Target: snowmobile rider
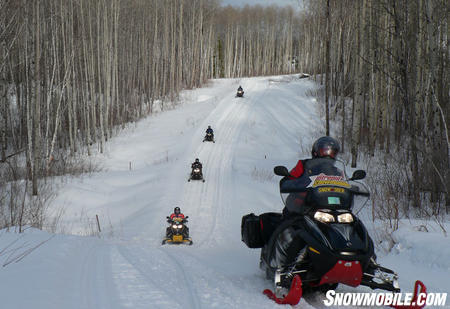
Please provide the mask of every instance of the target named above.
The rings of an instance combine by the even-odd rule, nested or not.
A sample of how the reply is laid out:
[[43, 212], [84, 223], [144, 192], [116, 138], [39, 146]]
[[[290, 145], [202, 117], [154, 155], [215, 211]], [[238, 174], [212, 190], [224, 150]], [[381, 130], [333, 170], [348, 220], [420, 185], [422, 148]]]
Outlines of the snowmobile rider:
[[212, 130], [211, 126], [208, 126], [207, 131], [206, 129], [206, 134], [212, 134], [210, 135], [214, 136], [213, 129]]
[[185, 218], [184, 214], [180, 212], [180, 207], [176, 207], [175, 206], [174, 211], [170, 216], [170, 219], [179, 218], [183, 219]]
[[236, 96], [241, 97], [243, 97], [244, 93], [243, 89], [240, 85], [237, 90], [237, 92]]
[[[301, 192], [297, 193], [290, 193], [286, 199], [285, 206], [283, 210], [281, 221], [278, 223], [277, 234], [272, 236], [274, 239], [271, 245], [267, 245], [265, 250], [262, 254], [269, 265], [274, 268], [281, 267], [289, 265], [295, 261], [299, 254], [306, 244], [292, 223], [298, 215], [302, 215], [306, 197], [306, 192]], [[312, 159], [307, 159], [299, 160], [296, 166], [290, 171], [290, 175], [283, 178], [280, 182], [280, 187], [284, 185], [284, 182], [295, 181], [304, 177], [305, 183], [309, 183], [310, 179], [305, 178], [323, 173], [329, 175], [342, 175], [342, 172], [334, 166], [336, 157], [340, 150], [339, 143], [333, 138], [325, 136], [315, 141], [312, 147]]]
[[[306, 175], [316, 175], [321, 172], [326, 173], [333, 172], [334, 174], [337, 172], [341, 174], [343, 173], [333, 165], [340, 150], [339, 144], [337, 140], [327, 135], [316, 140], [313, 145], [311, 153], [313, 158], [307, 159], [299, 160], [297, 164], [290, 172], [291, 177], [285, 177], [280, 181], [283, 182], [288, 180], [297, 179], [306, 173]], [[305, 204], [306, 192], [300, 192], [302, 193], [291, 194], [286, 201], [286, 205], [283, 210], [283, 217], [288, 218], [298, 213], [300, 208]], [[332, 171], [324, 170], [318, 170], [316, 169], [324, 166], [327, 166], [329, 170], [332, 165]]]
[[[181, 212], [180, 207], [176, 207], [175, 206], [174, 211], [170, 216], [170, 219], [168, 219], [168, 223], [171, 223], [172, 220], [180, 219], [184, 221], [185, 217], [186, 218], [184, 214], [182, 213]], [[189, 236], [189, 229], [185, 224], [184, 228], [183, 237], [188, 238]], [[167, 238], [171, 238], [172, 236], [172, 234], [170, 226], [166, 228], [166, 236]]]
[[200, 169], [200, 173], [202, 173], [202, 165], [198, 158], [197, 159], [196, 157], [195, 162], [193, 162], [191, 166], [192, 168], [193, 171], [195, 168], [199, 168]]

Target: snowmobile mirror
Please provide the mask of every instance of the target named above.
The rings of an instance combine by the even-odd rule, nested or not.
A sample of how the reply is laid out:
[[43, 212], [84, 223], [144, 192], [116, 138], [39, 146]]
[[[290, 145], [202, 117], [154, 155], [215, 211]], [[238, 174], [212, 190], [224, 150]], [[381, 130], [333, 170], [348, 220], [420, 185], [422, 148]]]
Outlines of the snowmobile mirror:
[[274, 167], [274, 173], [279, 176], [290, 176], [290, 174], [286, 167], [284, 166], [278, 166]]
[[165, 218], [170, 219], [170, 217], [168, 216]]
[[363, 170], [355, 170], [351, 178], [349, 179], [352, 180], [357, 180], [364, 179], [366, 176], [366, 172]]
[[190, 216], [186, 216], [185, 219], [188, 219], [189, 217]]

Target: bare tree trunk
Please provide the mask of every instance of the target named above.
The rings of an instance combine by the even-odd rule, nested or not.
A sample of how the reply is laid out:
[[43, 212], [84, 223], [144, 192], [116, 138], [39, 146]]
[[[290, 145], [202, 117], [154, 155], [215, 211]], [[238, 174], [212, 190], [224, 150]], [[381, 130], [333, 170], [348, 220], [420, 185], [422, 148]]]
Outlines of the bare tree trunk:
[[330, 88], [329, 90], [330, 78], [330, 42], [331, 38], [330, 21], [330, 0], [326, 0], [326, 45], [325, 68], [326, 66], [325, 72], [326, 76], [325, 83], [325, 100], [326, 122], [326, 135], [329, 136], [330, 134], [330, 126], [329, 103], [329, 94]]
[[38, 182], [37, 184], [39, 170], [40, 158], [40, 106], [41, 100], [40, 65], [40, 39], [40, 8], [39, 1], [34, 3], [35, 15], [35, 60], [34, 75], [35, 95], [33, 115], [34, 120], [33, 123], [33, 131], [34, 139], [32, 155], [33, 155], [33, 159], [32, 186], [32, 193], [35, 197], [38, 193]]

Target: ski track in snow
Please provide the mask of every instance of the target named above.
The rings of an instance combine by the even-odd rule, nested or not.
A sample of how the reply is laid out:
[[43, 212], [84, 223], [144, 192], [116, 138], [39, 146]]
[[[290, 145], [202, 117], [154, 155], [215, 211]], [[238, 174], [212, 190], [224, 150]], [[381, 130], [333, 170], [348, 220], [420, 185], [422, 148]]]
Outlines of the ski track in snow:
[[[286, 308], [274, 303], [262, 294], [264, 288], [274, 288], [259, 269], [259, 250], [249, 249], [240, 241], [240, 222], [242, 215], [252, 212], [280, 211], [282, 207], [278, 192], [278, 178], [272, 175], [273, 165], [293, 166], [299, 158], [308, 157], [312, 141], [323, 134], [322, 122], [316, 110], [316, 100], [306, 94], [317, 86], [312, 82], [290, 76], [250, 78], [213, 80], [211, 87], [182, 92], [181, 96], [185, 103], [177, 108], [143, 120], [109, 141], [107, 154], [100, 156], [108, 170], [80, 179], [75, 179], [62, 188], [55, 205], [68, 203], [67, 221], [76, 229], [81, 229], [74, 218], [84, 213], [91, 217], [98, 213], [104, 227], [103, 235], [113, 235], [104, 239], [60, 235], [21, 262], [4, 268], [0, 288], [6, 308], [84, 308], [88, 309], [157, 308]], [[384, 266], [400, 270], [401, 286], [408, 291], [412, 288], [414, 277], [413, 270], [426, 260], [426, 256], [414, 248], [415, 240], [407, 233], [396, 233], [399, 243], [396, 248], [398, 255], [393, 254], [380, 258], [389, 262]], [[160, 245], [167, 226], [165, 218], [178, 205], [188, 218], [193, 245]], [[434, 277], [425, 278], [429, 287], [432, 279], [437, 278], [432, 288], [442, 291], [442, 286], [448, 285], [449, 262], [441, 261], [432, 265]], [[314, 294], [303, 297], [297, 308], [324, 308], [323, 295]], [[205, 182], [189, 181], [190, 164], [198, 157], [202, 163]], [[35, 242], [48, 238], [48, 233], [36, 231], [21, 237], [20, 242]], [[202, 142], [208, 124], [213, 127], [216, 143]], [[20, 280], [25, 277], [46, 278], [45, 283], [36, 288], [30, 280]], [[12, 241], [14, 234], [7, 234], [0, 242], [0, 251]], [[235, 91], [240, 83], [246, 92], [244, 98], [235, 98]], [[340, 286], [337, 291], [369, 291], [369, 289]], [[424, 274], [427, 268], [423, 268], [419, 273]], [[440, 251], [430, 245], [430, 250]]]

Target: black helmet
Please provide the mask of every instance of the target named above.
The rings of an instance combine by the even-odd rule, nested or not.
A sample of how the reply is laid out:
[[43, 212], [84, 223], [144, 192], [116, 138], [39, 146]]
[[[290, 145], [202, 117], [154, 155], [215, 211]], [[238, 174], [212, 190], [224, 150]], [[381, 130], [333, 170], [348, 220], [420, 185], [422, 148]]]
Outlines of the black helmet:
[[315, 141], [312, 147], [312, 157], [315, 158], [329, 157], [333, 159], [336, 159], [336, 157], [340, 150], [340, 147], [338, 141], [332, 137], [324, 136]]
[[208, 129], [211, 129], [211, 126], [209, 124]]
[[196, 157], [195, 162], [199, 162], [199, 158], [197, 158]]
[[174, 213], [176, 214], [180, 214], [180, 208], [179, 207], [175, 207], [174, 209]]

